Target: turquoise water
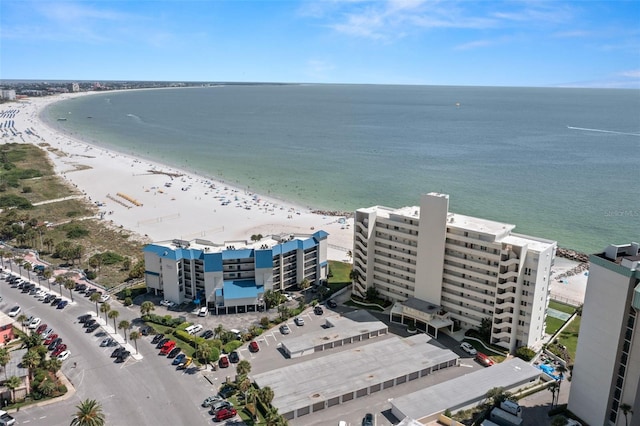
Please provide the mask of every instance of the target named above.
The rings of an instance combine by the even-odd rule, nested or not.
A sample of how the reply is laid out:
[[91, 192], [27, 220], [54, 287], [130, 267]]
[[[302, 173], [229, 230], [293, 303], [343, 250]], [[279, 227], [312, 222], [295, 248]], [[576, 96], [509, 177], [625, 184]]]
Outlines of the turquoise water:
[[[53, 104], [44, 115], [52, 125], [103, 146], [202, 174], [270, 195], [315, 208], [350, 211], [373, 205], [396, 207], [419, 204], [420, 193], [435, 191], [451, 194], [451, 211], [517, 224], [517, 232], [558, 240], [561, 246], [593, 253], [610, 244], [640, 240], [640, 91], [591, 89], [330, 85], [235, 85], [205, 88], [167, 89], [99, 94]], [[55, 121], [63, 115], [68, 121]]]

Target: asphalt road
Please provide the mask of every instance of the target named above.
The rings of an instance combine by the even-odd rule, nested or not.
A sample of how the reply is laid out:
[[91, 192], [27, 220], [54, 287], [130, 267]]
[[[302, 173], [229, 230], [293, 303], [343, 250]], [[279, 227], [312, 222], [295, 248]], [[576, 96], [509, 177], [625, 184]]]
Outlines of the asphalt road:
[[[80, 294], [74, 292], [74, 302], [61, 311], [11, 287], [4, 281], [0, 281], [0, 294], [3, 298], [0, 308], [6, 314], [17, 303], [26, 315], [38, 316], [61, 336], [71, 352], [71, 357], [63, 363], [62, 370], [76, 389], [75, 393], [66, 400], [47, 405], [26, 407], [13, 414], [18, 424], [45, 425], [60, 425], [69, 424], [79, 402], [86, 399], [95, 399], [101, 402], [108, 424], [116, 426], [141, 425], [207, 424], [212, 418], [200, 404], [207, 395], [214, 393], [214, 389], [201, 374], [192, 370], [185, 372], [177, 371], [166, 357], [160, 356], [148, 337], [138, 339], [138, 350], [143, 357], [140, 361], [130, 358], [123, 364], [116, 364], [110, 355], [114, 348], [99, 348], [104, 331], [100, 329], [93, 333], [86, 333], [76, 317], [89, 312], [95, 313], [95, 305]], [[117, 322], [125, 319], [132, 322], [139, 317], [139, 306], [127, 308], [116, 302], [111, 302], [112, 308], [120, 312]], [[69, 297], [69, 291], [63, 290], [63, 296]], [[73, 367], [75, 361], [78, 367]]]

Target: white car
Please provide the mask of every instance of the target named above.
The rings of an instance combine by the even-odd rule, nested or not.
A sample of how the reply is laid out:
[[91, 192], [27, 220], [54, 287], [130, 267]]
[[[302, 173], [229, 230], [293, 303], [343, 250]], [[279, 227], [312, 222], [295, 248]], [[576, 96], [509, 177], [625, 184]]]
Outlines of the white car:
[[110, 295], [109, 294], [105, 294], [101, 296], [99, 300], [100, 303], [103, 303], [109, 300], [110, 299]]
[[189, 334], [193, 334], [192, 335], [197, 333], [203, 329], [203, 326], [199, 324], [193, 324], [185, 329]]
[[172, 305], [171, 304], [172, 302], [168, 300], [163, 300], [158, 303], [162, 306], [168, 307]]
[[477, 353], [476, 349], [470, 344], [467, 342], [463, 342], [460, 346], [462, 350], [471, 355], [476, 355]]
[[41, 323], [41, 319], [39, 318], [35, 318], [29, 323], [28, 328], [31, 329], [36, 329]]
[[296, 325], [301, 326], [305, 325], [304, 324], [304, 319], [301, 317], [296, 317], [294, 321]]
[[58, 360], [63, 361], [69, 358], [71, 353], [69, 350], [64, 350], [66, 351], [61, 352], [57, 357]]
[[289, 334], [291, 331], [288, 325], [287, 324], [283, 324], [280, 328], [280, 332], [284, 335]]
[[35, 295], [35, 297], [39, 299], [39, 298], [43, 297], [42, 298], [47, 294], [45, 290], [38, 290]]

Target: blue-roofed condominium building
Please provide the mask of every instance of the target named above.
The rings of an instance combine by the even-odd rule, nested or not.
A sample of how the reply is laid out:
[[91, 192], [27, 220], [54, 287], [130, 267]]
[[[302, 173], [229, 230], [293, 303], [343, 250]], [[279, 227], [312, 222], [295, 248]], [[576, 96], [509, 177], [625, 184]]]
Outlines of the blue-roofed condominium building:
[[163, 294], [165, 299], [178, 303], [189, 302], [208, 307], [209, 311], [217, 314], [250, 312], [260, 309], [264, 292], [268, 290], [281, 291], [294, 287], [306, 279], [313, 286], [328, 276], [327, 249], [327, 232], [318, 231], [311, 235], [299, 236], [290, 234], [265, 237], [258, 241], [229, 241], [219, 244], [200, 239], [190, 241], [178, 240], [149, 244], [144, 249], [146, 286], [157, 294]]

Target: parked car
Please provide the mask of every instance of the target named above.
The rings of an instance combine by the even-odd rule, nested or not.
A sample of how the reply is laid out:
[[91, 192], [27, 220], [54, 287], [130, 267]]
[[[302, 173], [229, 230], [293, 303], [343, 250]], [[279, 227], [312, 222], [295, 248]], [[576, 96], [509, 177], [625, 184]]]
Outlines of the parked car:
[[58, 334], [52, 333], [43, 341], [43, 344], [46, 346], [50, 345], [51, 343], [59, 337]]
[[164, 335], [162, 334], [158, 334], [154, 336], [151, 342], [153, 344], [158, 344], [164, 337]]
[[170, 341], [170, 339], [168, 338], [164, 338], [158, 342], [156, 346], [156, 349], [160, 349], [163, 348], [166, 343]]
[[187, 368], [191, 365], [193, 360], [192, 357], [185, 357], [185, 358], [182, 362], [178, 364], [177, 368], [178, 370], [182, 370]]
[[296, 317], [294, 320], [295, 324], [298, 326], [304, 326], [304, 319], [301, 317]]
[[280, 326], [280, 332], [284, 335], [285, 335], [289, 334], [291, 330], [287, 324], [284, 324]]
[[184, 330], [190, 334], [194, 335], [203, 329], [203, 326], [199, 324], [193, 324], [184, 329]]
[[59, 302], [57, 306], [57, 309], [63, 309], [68, 305], [68, 301], [64, 300], [63, 300]]
[[374, 422], [373, 415], [372, 413], [367, 413], [363, 419], [362, 422], [362, 426], [374, 426]]
[[36, 329], [36, 333], [38, 334], [42, 334], [46, 329], [47, 331], [48, 325], [46, 323], [44, 324], [40, 324]]
[[103, 303], [109, 300], [110, 299], [110, 295], [108, 294], [103, 294], [98, 301], [101, 303]]
[[223, 385], [220, 390], [219, 392], [219, 396], [224, 399], [228, 398], [233, 395], [236, 391], [236, 389], [232, 386], [227, 385]]
[[41, 319], [39, 318], [34, 318], [29, 324], [28, 328], [31, 329], [36, 329], [41, 323]]
[[55, 298], [55, 296], [51, 294], [49, 294], [41, 301], [44, 303], [51, 303]]
[[336, 308], [337, 306], [337, 302], [333, 299], [329, 299], [331, 300], [327, 301], [327, 306], [330, 308]]
[[139, 330], [141, 335], [146, 336], [148, 336], [152, 330], [153, 329], [149, 326], [141, 326]]
[[80, 293], [86, 292], [87, 286], [86, 284], [78, 284], [77, 286], [76, 284], [75, 290]]
[[80, 315], [82, 316], [78, 317], [78, 321], [81, 323], [85, 323], [86, 322], [93, 317], [92, 316], [91, 314], [86, 314], [84, 315]]
[[47, 339], [50, 335], [52, 335], [54, 331], [53, 328], [50, 327], [46, 329], [41, 335], [43, 339]]
[[202, 407], [209, 407], [215, 403], [221, 401], [223, 401], [223, 399], [216, 395], [212, 396], [210, 396], [204, 399], [203, 404], [202, 402]]
[[230, 402], [225, 400], [221, 400], [213, 403], [210, 406], [210, 414], [214, 414], [223, 409], [232, 409], [234, 405]]
[[53, 351], [58, 345], [62, 343], [62, 339], [58, 337], [52, 341], [48, 346], [48, 350]]
[[229, 355], [229, 361], [232, 363], [238, 363], [239, 361], [239, 355], [237, 351], [232, 351]]
[[218, 410], [214, 416], [215, 420], [217, 421], [221, 421], [229, 419], [234, 417], [237, 415], [237, 411], [234, 407], [229, 409], [222, 409]]
[[63, 343], [61, 343], [54, 349], [51, 355], [52, 357], [56, 357], [66, 350], [67, 349], [67, 345]]
[[116, 359], [115, 362], [117, 363], [121, 363], [125, 361], [130, 356], [130, 352], [126, 350], [123, 350]]
[[477, 352], [475, 358], [477, 362], [486, 367], [494, 365], [494, 361], [488, 356], [485, 354], [481, 352]]
[[90, 288], [85, 291], [85, 297], [90, 297], [91, 295], [92, 294], [96, 292], [97, 290], [94, 288]]
[[21, 312], [21, 308], [18, 306], [14, 306], [11, 310], [8, 315], [11, 317], [15, 317]]
[[180, 353], [181, 349], [179, 347], [175, 347], [167, 354], [167, 358], [174, 358]]
[[84, 331], [87, 333], [91, 333], [98, 329], [100, 325], [96, 322], [94, 322], [91, 326], [87, 327], [88, 328]]
[[160, 351], [160, 355], [167, 355], [176, 346], [176, 342], [174, 341], [168, 341], [162, 348]]
[[198, 314], [199, 317], [206, 317], [208, 314], [208, 308], [205, 306], [200, 308]]
[[259, 350], [259, 346], [257, 342], [255, 341], [253, 341], [249, 343], [249, 348], [250, 352], [258, 352]]
[[104, 339], [103, 339], [100, 344], [100, 347], [105, 347], [110, 346], [111, 342], [115, 341], [112, 339], [114, 338], [108, 337]]
[[52, 306], [57, 306], [62, 300], [62, 298], [58, 297], [56, 297], [56, 298], [52, 300], [51, 305]]
[[87, 328], [91, 326], [97, 322], [98, 321], [94, 318], [89, 318], [83, 323], [83, 327]]
[[115, 349], [114, 350], [111, 354], [111, 358], [115, 358], [119, 356], [125, 349], [122, 347], [120, 346]]
[[225, 368], [229, 367], [229, 359], [226, 357], [228, 356], [221, 356], [219, 359], [218, 364], [220, 368]]
[[200, 337], [205, 338], [203, 339], [208, 339], [212, 337], [213, 337], [214, 333], [212, 330], [207, 330], [203, 332]]
[[471, 355], [476, 355], [477, 353], [477, 351], [470, 343], [466, 342], [462, 342], [460, 346], [462, 350]]
[[322, 315], [323, 314], [323, 310], [321, 306], [320, 305], [316, 305], [314, 308], [314, 314], [318, 315]]
[[69, 350], [66, 350], [64, 351], [58, 355], [57, 354], [57, 359], [61, 361], [64, 361], [70, 357], [71, 353]]
[[182, 353], [180, 353], [180, 354], [176, 356], [172, 363], [172, 365], [178, 365], [184, 361], [186, 357], [186, 354]]
[[171, 304], [172, 302], [168, 300], [163, 300], [159, 302], [160, 306], [164, 306], [167, 307], [171, 306]]

